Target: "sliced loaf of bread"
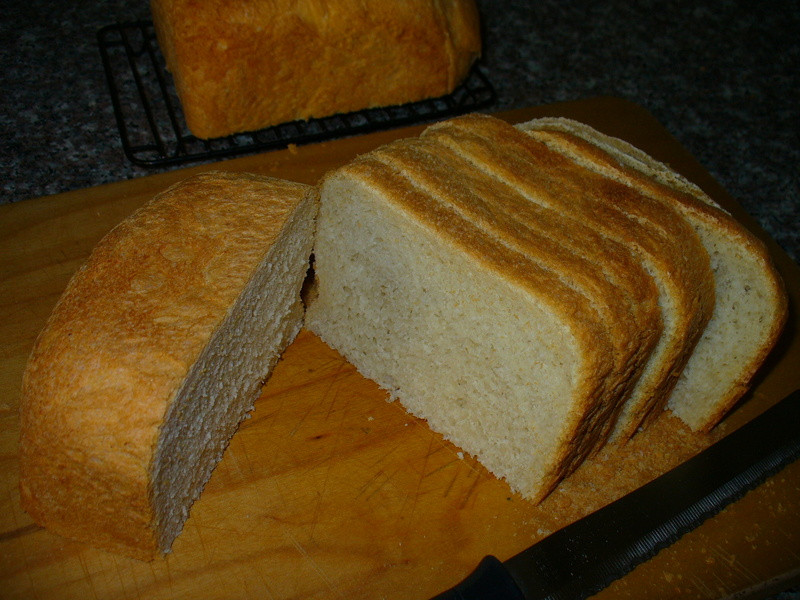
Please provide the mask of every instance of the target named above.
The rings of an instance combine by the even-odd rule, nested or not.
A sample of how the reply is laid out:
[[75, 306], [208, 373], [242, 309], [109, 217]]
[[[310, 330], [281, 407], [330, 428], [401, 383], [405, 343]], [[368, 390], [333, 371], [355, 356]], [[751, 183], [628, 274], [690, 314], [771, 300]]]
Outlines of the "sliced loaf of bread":
[[70, 282], [37, 341], [24, 376], [21, 406], [20, 485], [23, 508], [40, 524], [65, 536], [145, 560], [168, 551], [237, 426], [250, 410], [274, 364], [301, 327], [303, 315], [300, 291], [308, 266], [318, 202], [316, 188], [258, 176], [210, 173], [186, 180], [163, 192], [106, 235]]
[[306, 311], [306, 325], [413, 412], [466, 451], [478, 456], [484, 465], [530, 499], [540, 500], [596, 446], [606, 424], [596, 409], [613, 390], [610, 381], [615, 369], [612, 335], [593, 299], [524, 253], [506, 245], [459, 213], [453, 206], [420, 187], [393, 166], [368, 155], [326, 176], [321, 186], [321, 207], [314, 254], [318, 294]]
[[[454, 208], [457, 212], [503, 245], [522, 253], [546, 269], [560, 275], [564, 281], [590, 299], [609, 331], [615, 368], [609, 382], [610, 389], [596, 409], [609, 432], [626, 404], [663, 330], [656, 290], [651, 278], [621, 247], [609, 248], [609, 244], [598, 244], [597, 236], [588, 227], [581, 227], [558, 212], [540, 207], [466, 161], [443, 145], [427, 137], [397, 142], [376, 150], [371, 156], [396, 168], [425, 193]], [[597, 441], [601, 444], [606, 440], [603, 434]]]
[[699, 188], [666, 166], [626, 142], [603, 134], [571, 119], [537, 119], [519, 126], [521, 130], [584, 167], [629, 186], [680, 213], [694, 229], [707, 250], [715, 277], [715, 306], [712, 318], [667, 402], [670, 409], [694, 430], [706, 431], [715, 426], [745, 393], [755, 373], [777, 341], [787, 317], [787, 301], [782, 282], [763, 243], [729, 214], [720, 208]]
[[[478, 168], [486, 171], [524, 195], [528, 202], [561, 214], [574, 224], [568, 228], [574, 237], [581, 235], [579, 225], [587, 225], [597, 233], [590, 243], [609, 249], [621, 246], [627, 248], [650, 275], [658, 290], [664, 331], [652, 356], [615, 425], [614, 439], [627, 439], [660, 412], [707, 325], [714, 307], [714, 281], [708, 256], [696, 234], [680, 214], [627, 186], [611, 181], [577, 164], [520, 132], [501, 120], [481, 115], [472, 115], [432, 126], [424, 132], [423, 137], [447, 146]], [[639, 335], [645, 335], [651, 325], [643, 319], [639, 324]]]

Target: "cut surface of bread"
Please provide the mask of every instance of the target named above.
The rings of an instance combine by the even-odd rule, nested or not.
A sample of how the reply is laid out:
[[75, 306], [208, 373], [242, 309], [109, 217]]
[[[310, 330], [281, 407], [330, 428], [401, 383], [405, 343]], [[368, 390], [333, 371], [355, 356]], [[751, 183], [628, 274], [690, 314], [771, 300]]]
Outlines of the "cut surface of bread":
[[190, 178], [161, 193], [110, 232], [71, 280], [38, 339], [24, 375], [21, 409], [20, 486], [23, 506], [37, 522], [62, 535], [144, 560], [168, 551], [237, 426], [252, 407], [266, 377], [303, 322], [300, 289], [307, 271], [318, 201], [315, 188], [265, 177], [211, 172]]
[[466, 76], [481, 51], [479, 16], [474, 0], [362, 0], [355, 2], [348, 0], [203, 0], [151, 0], [151, 10], [159, 44], [175, 83], [189, 130], [198, 137], [207, 138], [254, 130], [281, 123], [382, 106], [395, 105], [444, 95], [452, 91]]
[[787, 299], [782, 282], [763, 243], [730, 215], [721, 209], [699, 188], [666, 166], [626, 142], [603, 134], [583, 124], [568, 119], [540, 119], [519, 125], [521, 129], [586, 167], [631, 187], [679, 212], [692, 226], [708, 252], [715, 278], [715, 308], [711, 319], [679, 379], [668, 401], [668, 407], [694, 430], [707, 431], [716, 425], [745, 393], [755, 373], [777, 341], [787, 317]]
[[615, 393], [608, 376], [614, 372], [612, 334], [593, 299], [569, 284], [557, 273], [505, 244], [458, 213], [451, 205], [414, 184], [397, 169], [368, 155], [326, 177], [321, 187], [321, 206], [315, 250], [318, 295], [307, 309], [306, 325], [410, 410], [463, 449], [477, 456], [486, 467], [530, 499], [541, 499], [597, 446], [598, 438], [606, 435], [606, 415], [597, 410], [605, 394]]

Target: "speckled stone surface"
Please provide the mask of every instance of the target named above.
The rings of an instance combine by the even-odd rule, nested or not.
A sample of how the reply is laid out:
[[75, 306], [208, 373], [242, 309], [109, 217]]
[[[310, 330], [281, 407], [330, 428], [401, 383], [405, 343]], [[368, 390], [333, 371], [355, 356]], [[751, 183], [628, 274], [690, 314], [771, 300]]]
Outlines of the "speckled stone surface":
[[[480, 0], [484, 29], [485, 54], [481, 65], [499, 94], [492, 111], [605, 95], [618, 96], [637, 103], [651, 112], [763, 226], [796, 261], [800, 255], [800, 120], [800, 5], [796, 0], [777, 0], [761, 3], [722, 1], [629, 2]], [[3, 167], [2, 202], [11, 202], [151, 174], [155, 170], [133, 166], [123, 155], [96, 42], [96, 31], [104, 25], [150, 17], [146, 0], [97, 0], [74, 3], [55, 3], [42, 0], [6, 0], [0, 28], [0, 58], [3, 94], [0, 98], [0, 163]]]

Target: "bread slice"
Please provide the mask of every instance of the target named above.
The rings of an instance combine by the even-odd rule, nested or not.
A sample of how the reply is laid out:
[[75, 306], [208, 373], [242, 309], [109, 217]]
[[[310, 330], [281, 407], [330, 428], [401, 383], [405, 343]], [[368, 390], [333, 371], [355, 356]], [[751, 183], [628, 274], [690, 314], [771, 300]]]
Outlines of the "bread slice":
[[[613, 434], [614, 440], [626, 440], [660, 412], [709, 320], [714, 306], [713, 276], [707, 254], [695, 233], [678, 213], [625, 186], [610, 181], [578, 165], [498, 119], [480, 115], [472, 115], [431, 126], [422, 136], [446, 145], [480, 168], [519, 191], [532, 203], [560, 213], [573, 221], [572, 230], [576, 231], [579, 223], [595, 229], [602, 241], [595, 242], [611, 248], [621, 246], [629, 249], [650, 275], [658, 289], [664, 331], [628, 402], [623, 408]], [[639, 325], [643, 334], [650, 326], [643, 320]]]
[[605, 425], [605, 433], [597, 438], [598, 448], [606, 439], [636, 384], [661, 333], [662, 327], [656, 289], [650, 277], [621, 247], [600, 243], [593, 231], [554, 211], [546, 209], [528, 201], [514, 190], [486, 174], [431, 137], [402, 140], [377, 149], [371, 156], [401, 171], [405, 177], [431, 197], [454, 208], [459, 214], [504, 245], [527, 256], [545, 269], [552, 271], [590, 300], [609, 330], [615, 368], [609, 379], [609, 390], [595, 408]]
[[236, 428], [250, 410], [274, 364], [301, 327], [303, 311], [300, 294], [311, 250], [318, 196], [313, 187], [253, 175], [207, 173], [186, 180], [160, 194], [105, 236], [70, 282], [37, 341], [24, 375], [21, 406], [20, 485], [23, 507], [39, 523], [59, 534], [146, 560], [168, 551]]
[[627, 185], [680, 213], [691, 225], [706, 248], [714, 271], [716, 304], [712, 318], [669, 399], [668, 407], [694, 430], [707, 431], [716, 425], [745, 393], [755, 373], [777, 341], [787, 317], [787, 299], [782, 281], [763, 243], [729, 214], [717, 206], [701, 189], [667, 167], [626, 142], [603, 134], [583, 124], [565, 119], [541, 119], [522, 124], [520, 128], [581, 165]]
[[615, 393], [610, 379], [615, 368], [611, 332], [595, 301], [563, 278], [464, 218], [451, 204], [416, 185], [394, 167], [367, 155], [327, 175], [321, 185], [321, 207], [314, 253], [318, 295], [306, 311], [306, 326], [343, 354], [357, 368], [461, 448], [477, 456], [486, 467], [530, 499], [540, 500], [594, 449], [607, 424], [597, 408], [607, 394]]

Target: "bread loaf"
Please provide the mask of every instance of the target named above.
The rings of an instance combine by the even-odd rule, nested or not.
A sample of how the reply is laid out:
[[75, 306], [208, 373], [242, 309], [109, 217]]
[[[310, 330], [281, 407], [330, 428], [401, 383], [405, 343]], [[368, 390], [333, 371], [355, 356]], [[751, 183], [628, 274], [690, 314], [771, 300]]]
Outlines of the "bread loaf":
[[540, 499], [596, 445], [605, 423], [593, 410], [612, 390], [608, 382], [614, 371], [612, 334], [592, 299], [525, 254], [507, 247], [443, 201], [412, 184], [403, 173], [372, 157], [365, 157], [327, 176], [321, 188], [321, 209], [314, 256], [319, 293], [307, 309], [306, 325], [341, 353], [364, 374], [389, 391], [409, 409], [462, 448], [478, 456], [485, 466], [530, 498]]
[[[530, 202], [569, 217], [573, 223], [585, 223], [601, 237], [588, 242], [593, 246], [608, 247], [613, 244], [625, 246], [647, 271], [658, 290], [664, 330], [650, 362], [623, 409], [620, 420], [615, 424], [615, 438], [628, 439], [663, 407], [710, 318], [714, 307], [714, 281], [708, 257], [698, 237], [685, 220], [671, 209], [651, 200], [646, 196], [597, 175], [513, 130], [511, 126], [497, 119], [470, 115], [428, 128], [424, 136], [456, 148], [462, 154], [524, 193]], [[648, 331], [651, 326], [644, 319], [639, 323], [640, 331]], [[575, 224], [569, 230], [578, 231]]]
[[[623, 414], [626, 434], [641, 424], [655, 396], [662, 403], [713, 310], [713, 278], [707, 256], [694, 231], [674, 213], [647, 201], [637, 192], [577, 166], [542, 145], [530, 155], [531, 140], [508, 124], [490, 117], [470, 116], [429, 127], [419, 139], [398, 141], [381, 148], [328, 176], [321, 187], [322, 206], [315, 252], [319, 295], [307, 311], [307, 325], [410, 409], [528, 497], [538, 500], [605, 441]], [[602, 341], [605, 370], [582, 371]], [[671, 330], [663, 337], [660, 304], [669, 312]], [[661, 278], [670, 297], [662, 302], [655, 280]], [[582, 328], [589, 321], [595, 329], [588, 338]], [[647, 373], [646, 388], [639, 388], [642, 373]], [[650, 261], [654, 273], [639, 264]], [[662, 339], [668, 343], [654, 355]]]
[[303, 311], [299, 292], [308, 267], [318, 198], [315, 188], [259, 176], [209, 173], [190, 178], [162, 193], [110, 232], [72, 279], [38, 339], [25, 372], [21, 404], [20, 485], [23, 506], [37, 522], [62, 535], [146, 560], [168, 550], [240, 421], [246, 417], [273, 365], [301, 327]]
[[151, 0], [151, 10], [159, 44], [176, 86], [189, 130], [200, 138], [210, 138], [259, 129], [284, 122], [353, 111], [371, 107], [393, 105], [444, 95], [452, 91], [467, 75], [481, 48], [478, 15], [474, 0], [362, 0], [358, 2], [309, 0]]
[[[539, 205], [467, 161], [429, 134], [439, 128], [431, 127], [421, 139], [395, 143], [376, 151], [374, 155], [396, 167], [430, 194], [449, 203], [465, 216], [506, 244], [523, 253], [535, 256], [536, 261], [548, 270], [570, 274], [569, 283], [590, 298], [609, 329], [615, 366], [609, 384], [611, 392], [606, 393], [596, 410], [605, 427], [610, 428], [628, 402], [662, 332], [662, 323], [656, 290], [650, 277], [622, 246], [603, 242], [595, 232], [560, 212]], [[536, 177], [530, 169], [516, 171], [523, 177]], [[475, 118], [451, 120], [451, 126]], [[600, 445], [605, 441], [606, 434], [596, 439]], [[502, 121], [491, 119], [506, 127], [510, 127]]]
[[670, 409], [694, 430], [706, 431], [714, 427], [745, 393], [755, 373], [775, 344], [787, 318], [787, 299], [782, 281], [763, 243], [741, 224], [720, 208], [699, 188], [675, 172], [624, 141], [604, 135], [588, 126], [566, 119], [541, 119], [519, 125], [522, 130], [585, 167], [632, 187], [649, 197], [677, 211], [694, 229], [707, 250], [715, 277], [715, 303], [713, 315], [688, 363], [682, 372], [668, 403]]
[[[686, 207], [721, 222], [726, 214], [705, 202], [687, 200], [684, 191], [664, 182], [678, 176], [647, 177], [638, 171], [630, 173], [594, 152], [577, 153], [578, 139], [556, 143], [548, 127], [523, 126], [518, 129], [492, 117], [472, 115], [429, 126], [418, 138], [390, 143], [327, 175], [321, 186], [321, 206], [315, 253], [318, 296], [307, 310], [306, 325], [409, 409], [527, 497], [537, 501], [609, 438], [624, 441], [669, 406], [694, 427], [676, 401], [683, 371], [714, 334], [712, 326], [720, 311], [717, 300], [732, 279], [749, 277], [750, 294], [765, 298], [749, 314], [763, 322], [746, 327], [749, 332], [761, 331], [756, 360], [746, 366], [724, 367], [733, 358], [725, 341], [717, 339], [722, 357], [712, 378], [718, 385], [714, 401], [702, 408], [704, 424], [716, 419], [729, 386], [737, 386], [737, 372], [763, 360], [784, 320], [785, 302], [776, 273], [758, 246], [731, 224], [716, 231], [716, 246]], [[734, 277], [720, 271], [719, 249], [725, 245], [730, 255], [753, 254], [757, 256], [724, 268], [744, 271]], [[758, 264], [764, 274], [754, 279], [747, 262]]]

